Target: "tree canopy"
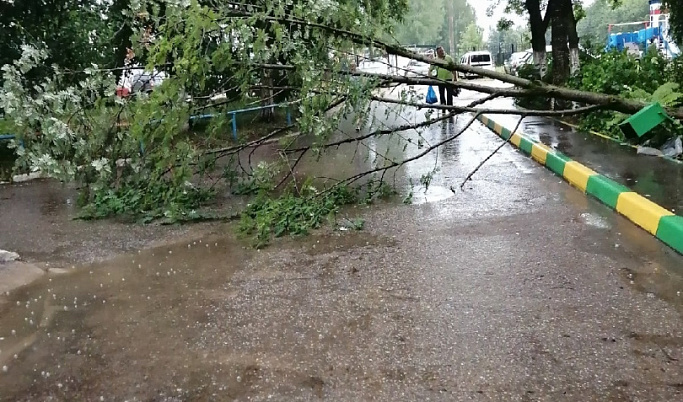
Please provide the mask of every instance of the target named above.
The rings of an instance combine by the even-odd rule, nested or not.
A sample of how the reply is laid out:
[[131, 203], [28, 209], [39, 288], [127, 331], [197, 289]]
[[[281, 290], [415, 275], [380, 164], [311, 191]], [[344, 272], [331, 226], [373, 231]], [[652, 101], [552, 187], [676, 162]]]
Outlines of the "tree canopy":
[[469, 51], [479, 50], [483, 50], [484, 46], [483, 29], [472, 22], [465, 30], [458, 44], [459, 53], [461, 54], [465, 53]]
[[445, 22], [444, 15], [446, 11], [445, 4], [445, 0], [436, 0], [429, 2], [418, 0], [410, 0], [408, 4], [408, 10], [402, 22], [398, 24], [395, 29], [395, 38], [401, 43], [407, 45], [433, 45], [442, 40], [440, 35]]
[[668, 8], [670, 12], [670, 24], [674, 37], [679, 44], [683, 43], [683, 5], [681, 0], [664, 0], [664, 3]]
[[[51, 65], [52, 48], [21, 43], [21, 57], [1, 67], [4, 81], [0, 94], [0, 107], [5, 113], [4, 118], [18, 138], [10, 144], [16, 148], [18, 171], [39, 170], [50, 177], [78, 184], [83, 215], [89, 219], [126, 214], [146, 220], [163, 219], [173, 221], [203, 217], [198, 210], [218, 189], [256, 196], [242, 216], [244, 232], [255, 233], [262, 241], [272, 234], [299, 233], [317, 225], [341, 203], [359, 199], [368, 200], [383, 192], [386, 174], [458, 138], [481, 113], [506, 113], [528, 115], [576, 114], [607, 108], [630, 114], [643, 108], [643, 101], [569, 89], [545, 83], [421, 56], [391, 41], [382, 40], [402, 18], [401, 2], [386, 0], [265, 0], [241, 1], [209, 0], [141, 0], [132, 2], [121, 16], [132, 33], [130, 43], [148, 70], [163, 69], [169, 76], [151, 92], [124, 98], [115, 96], [117, 70], [89, 65], [80, 71]], [[342, 145], [367, 146], [366, 140], [388, 137], [399, 152], [377, 155], [369, 169], [338, 180], [305, 180], [294, 171], [304, 154], [324, 161], [323, 155]], [[365, 48], [408, 58], [460, 72], [476, 74], [510, 83], [515, 87], [493, 87], [470, 82], [446, 82], [433, 78], [361, 72], [348, 68], [348, 58]], [[262, 105], [273, 111], [275, 102], [282, 103], [295, 112], [295, 123], [276, 122], [269, 130], [234, 142], [226, 133], [235, 121], [229, 112], [236, 107]], [[587, 104], [572, 110], [503, 110], [480, 107], [484, 100], [498, 97], [531, 98], [553, 97]], [[459, 106], [426, 105], [417, 87], [427, 85], [443, 85], [485, 93], [487, 97]], [[456, 132], [433, 144], [411, 141], [400, 133], [410, 130], [420, 132], [433, 124], [462, 113], [473, 114]], [[372, 101], [387, 104], [399, 116], [406, 107], [425, 115], [419, 120], [391, 127], [368, 106]], [[371, 132], [339, 133], [340, 124], [348, 118], [370, 122]], [[459, 43], [463, 47], [483, 47], [480, 29], [471, 23]], [[255, 149], [268, 145], [271, 157], [251, 162]], [[395, 98], [384, 95], [381, 90], [401, 85]], [[37, 86], [30, 74], [38, 68], [43, 74]], [[683, 111], [670, 109], [671, 116], [681, 118]], [[410, 157], [403, 152], [410, 146], [416, 152]], [[449, 112], [435, 117], [435, 109]]]
[[452, 32], [456, 44], [460, 43], [462, 36], [469, 25], [476, 24], [476, 16], [474, 10], [466, 0], [455, 0], [451, 2], [444, 0], [427, 1], [423, 0], [410, 0], [408, 4], [408, 11], [395, 28], [395, 37], [398, 42], [404, 45], [440, 45], [447, 49], [449, 42], [449, 37], [451, 28], [449, 18], [451, 12], [453, 16]]
[[[616, 4], [611, 0], [594, 0], [596, 1], [585, 9], [585, 17], [578, 22], [577, 27], [577, 32], [585, 46], [603, 48], [606, 44], [608, 29], [608, 24], [612, 24], [645, 21], [649, 21], [649, 5], [647, 1], [643, 0], [623, 0]], [[630, 30], [640, 29], [643, 27], [631, 26], [623, 29]], [[617, 32], [621, 29], [616, 28]]]
[[107, 2], [92, 0], [65, 0], [61, 1], [33, 0], [10, 1], [4, 0], [0, 3], [0, 65], [8, 64], [20, 57], [25, 44], [49, 49], [48, 64], [56, 63], [64, 68], [76, 70], [82, 69], [91, 64], [106, 64], [112, 60], [111, 42], [115, 27], [107, 22]]

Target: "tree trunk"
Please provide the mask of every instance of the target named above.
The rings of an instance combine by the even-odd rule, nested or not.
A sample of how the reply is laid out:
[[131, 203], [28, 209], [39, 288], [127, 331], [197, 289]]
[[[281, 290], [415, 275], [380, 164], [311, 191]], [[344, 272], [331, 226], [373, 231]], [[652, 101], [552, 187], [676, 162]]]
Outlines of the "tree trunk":
[[[270, 106], [274, 104], [273, 89], [273, 84], [272, 73], [269, 69], [264, 69], [262, 78], [263, 82], [263, 85], [260, 91], [261, 103], [261, 107]], [[263, 120], [268, 122], [272, 120], [274, 115], [274, 107], [269, 107], [261, 110], [261, 116]]]
[[454, 6], [452, 1], [448, 1], [448, 12], [449, 26], [448, 30], [449, 46], [449, 54], [454, 58], [456, 54], [455, 41], [455, 35], [454, 12]]
[[545, 45], [543, 51], [535, 50], [533, 52], [533, 57], [534, 65], [539, 74], [539, 78], [543, 78], [546, 74], [547, 70], [547, 58], [546, 56]]
[[[117, 18], [111, 23], [122, 24], [118, 30], [116, 31], [112, 41], [114, 45], [114, 67], [118, 68], [126, 66], [128, 51], [133, 47], [131, 39], [133, 32], [130, 22], [122, 18], [120, 20]], [[112, 15], [120, 16], [128, 7], [129, 0], [114, 0], [111, 6], [111, 11]], [[123, 74], [123, 70], [116, 70], [114, 74], [118, 83]]]
[[[546, 61], [546, 47], [545, 34], [547, 29], [549, 16], [547, 11], [545, 20], [542, 14], [540, 0], [525, 0], [525, 6], [529, 15], [529, 19], [531, 34], [531, 42], [533, 54], [534, 65], [539, 77], [537, 78], [543, 78], [545, 75], [547, 70]], [[555, 0], [549, 0], [548, 8]]]
[[553, 61], [552, 82], [556, 85], [563, 85], [568, 81], [570, 74], [568, 39], [568, 27], [566, 15], [573, 12], [571, 0], [557, 0], [552, 2], [552, 8], [547, 11], [550, 13], [552, 26], [551, 31], [551, 40]]
[[576, 74], [580, 70], [579, 47], [579, 39], [578, 34], [576, 28], [576, 21], [575, 16], [573, 10], [573, 6], [571, 6], [571, 0], [562, 0], [570, 3], [570, 5], [572, 12], [566, 14], [567, 22], [567, 28], [569, 49], [570, 65], [570, 74], [572, 75]]

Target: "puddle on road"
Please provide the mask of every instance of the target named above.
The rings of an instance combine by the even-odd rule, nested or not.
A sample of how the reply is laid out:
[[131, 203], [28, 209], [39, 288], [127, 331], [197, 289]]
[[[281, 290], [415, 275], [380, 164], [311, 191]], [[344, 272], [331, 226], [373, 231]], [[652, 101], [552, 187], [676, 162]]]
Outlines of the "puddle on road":
[[430, 185], [426, 191], [420, 188], [415, 188], [413, 194], [412, 203], [418, 205], [428, 203], [441, 201], [445, 200], [454, 196], [454, 193], [449, 189], [445, 187], [439, 186]]
[[[65, 400], [98, 398], [92, 391], [117, 383], [124, 394], [143, 386], [153, 393], [157, 389], [170, 389], [169, 384], [146, 382], [146, 373], [152, 377], [155, 371], [172, 371], [181, 371], [200, 363], [197, 354], [191, 352], [191, 346], [198, 341], [188, 336], [192, 329], [199, 331], [212, 321], [214, 303], [230, 298], [230, 292], [215, 285], [227, 283], [236, 270], [249, 261], [248, 255], [237, 244], [226, 248], [226, 241], [208, 237], [200, 241], [150, 250], [117, 258], [104, 264], [88, 266], [68, 274], [47, 276], [30, 286], [16, 291], [0, 299], [0, 400], [16, 400], [29, 397], [39, 399], [50, 396]], [[178, 383], [188, 383], [188, 378], [177, 378]]]
[[680, 307], [683, 302], [683, 272], [677, 272], [662, 268], [657, 262], [651, 261], [646, 261], [638, 271], [633, 270], [626, 268], [620, 270], [621, 276], [631, 284], [637, 290], [653, 298], [659, 298]]
[[560, 123], [539, 118], [525, 122], [524, 132], [530, 136], [557, 150], [637, 192], [668, 209], [674, 212], [683, 210], [683, 164], [670, 161], [660, 158], [637, 155], [635, 150], [612, 141], [594, 135], [583, 133], [568, 127]]
[[609, 223], [606, 218], [601, 216], [594, 213], [590, 213], [586, 212], [587, 213], [580, 213], [580, 217], [583, 222], [590, 226], [603, 229], [608, 229], [611, 227]]
[[[285, 397], [293, 392], [298, 398], [319, 391], [320, 379], [310, 372], [328, 372], [329, 362], [324, 358], [333, 347], [340, 356], [354, 357], [355, 341], [369, 342], [375, 334], [364, 327], [355, 328], [348, 325], [348, 318], [368, 314], [347, 288], [357, 271], [379, 257], [395, 246], [393, 240], [360, 232], [346, 234], [335, 233], [296, 240], [283, 239], [277, 248], [256, 252], [233, 239], [212, 237], [121, 256], [105, 263], [79, 268], [67, 274], [49, 276], [27, 287], [0, 297], [0, 401], [36, 400], [244, 400], [264, 392]], [[348, 252], [359, 266], [337, 266], [336, 259]]]

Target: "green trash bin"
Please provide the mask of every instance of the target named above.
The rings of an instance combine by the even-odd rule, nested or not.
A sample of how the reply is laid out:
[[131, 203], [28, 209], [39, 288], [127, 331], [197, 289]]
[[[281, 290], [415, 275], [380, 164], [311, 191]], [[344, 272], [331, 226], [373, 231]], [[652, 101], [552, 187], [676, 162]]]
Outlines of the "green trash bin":
[[626, 138], [630, 140], [645, 140], [644, 136], [652, 131], [651, 130], [670, 118], [666, 113], [660, 104], [656, 102], [645, 107], [638, 112], [627, 119], [619, 125]]

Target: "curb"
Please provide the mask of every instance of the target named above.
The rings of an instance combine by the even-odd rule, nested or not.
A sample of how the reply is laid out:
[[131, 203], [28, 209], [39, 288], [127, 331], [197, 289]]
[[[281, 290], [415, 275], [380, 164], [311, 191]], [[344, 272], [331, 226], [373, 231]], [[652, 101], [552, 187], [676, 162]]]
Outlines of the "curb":
[[600, 174], [541, 143], [529, 138], [518, 132], [513, 133], [509, 130], [486, 116], [481, 115], [476, 118], [503, 139], [510, 142], [530, 157], [556, 174], [562, 177], [574, 187], [597, 199], [607, 206], [616, 211], [678, 252], [683, 255], [683, 217], [675, 214], [609, 178]]

